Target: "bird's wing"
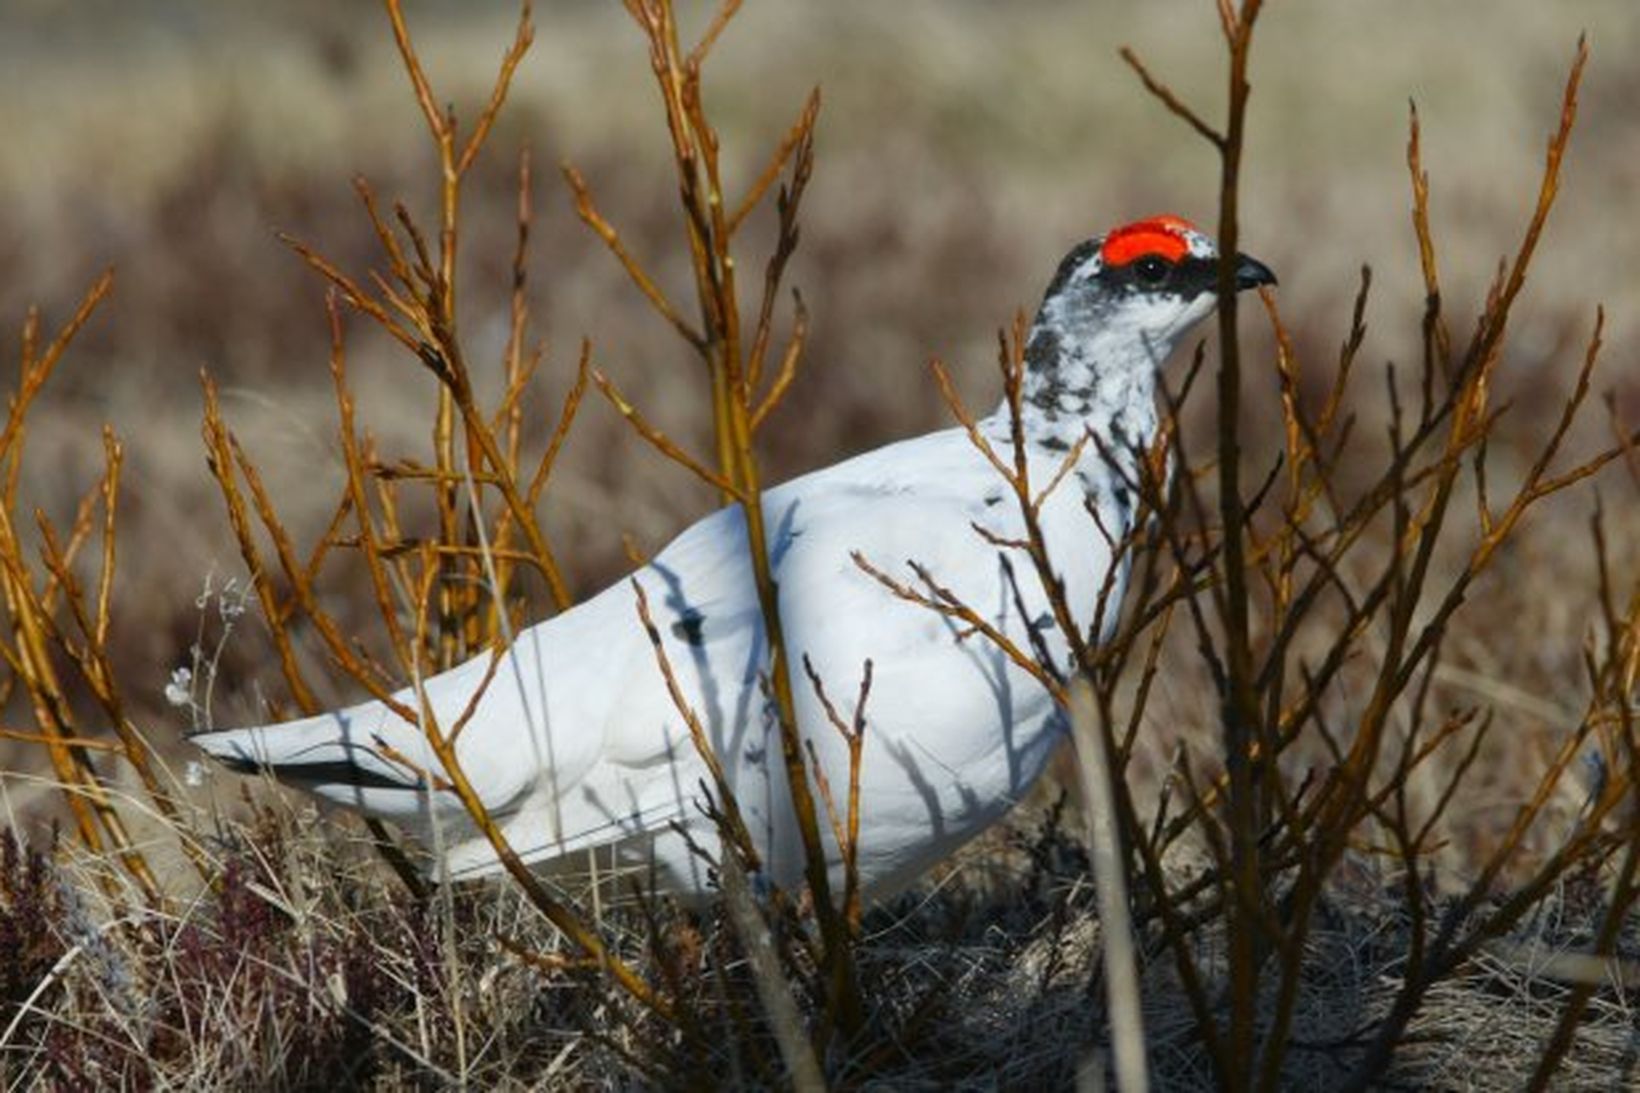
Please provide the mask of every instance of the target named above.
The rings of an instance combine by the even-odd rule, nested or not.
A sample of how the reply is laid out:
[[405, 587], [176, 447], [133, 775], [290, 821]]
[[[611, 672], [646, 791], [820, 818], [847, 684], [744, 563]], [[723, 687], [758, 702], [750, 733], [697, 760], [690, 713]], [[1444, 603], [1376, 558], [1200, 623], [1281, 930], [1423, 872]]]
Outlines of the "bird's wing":
[[[635, 586], [641, 587], [672, 682], [720, 752], [727, 753], [757, 694], [757, 678], [763, 662], [763, 628], [745, 544], [745, 521], [736, 507], [713, 512], [690, 527], [632, 577], [544, 626], [542, 663], [536, 666], [549, 695], [543, 759], [529, 762], [533, 779], [510, 810], [505, 832], [524, 860], [556, 858], [585, 848], [647, 840], [698, 818], [694, 803], [706, 772], [641, 619]], [[490, 847], [473, 842], [449, 856], [452, 872], [460, 876], [494, 867]], [[571, 753], [578, 760], [568, 765], [554, 757]]]
[[[834, 694], [857, 686], [861, 659], [869, 655], [896, 677], [941, 665], [916, 659], [933, 643], [951, 646], [950, 629], [937, 615], [895, 598], [853, 562], [853, 551], [884, 553], [899, 570], [909, 550], [936, 572], [967, 574], [975, 546], [990, 551], [969, 526], [974, 507], [987, 508], [970, 487], [977, 458], [957, 436], [939, 444], [924, 438], [863, 456], [768, 491], [764, 498], [768, 544], [787, 640], [794, 653], [800, 700], [811, 694], [800, 670], [803, 653], [831, 673], [845, 663], [851, 671], [847, 684], [831, 680]], [[769, 835], [777, 824], [781, 798], [778, 739], [762, 681], [768, 666], [767, 646], [741, 511], [730, 506], [688, 528], [634, 576], [644, 590], [667, 671], [736, 790], [749, 822]], [[582, 646], [552, 677], [556, 689], [604, 694], [597, 724], [561, 725], [598, 736], [601, 751], [589, 768], [523, 807], [515, 840], [547, 857], [665, 830], [671, 824], [697, 821], [700, 786], [709, 775], [651, 644], [639, 627], [635, 597], [624, 583], [603, 595], [620, 601], [627, 640], [606, 642], [607, 657]]]

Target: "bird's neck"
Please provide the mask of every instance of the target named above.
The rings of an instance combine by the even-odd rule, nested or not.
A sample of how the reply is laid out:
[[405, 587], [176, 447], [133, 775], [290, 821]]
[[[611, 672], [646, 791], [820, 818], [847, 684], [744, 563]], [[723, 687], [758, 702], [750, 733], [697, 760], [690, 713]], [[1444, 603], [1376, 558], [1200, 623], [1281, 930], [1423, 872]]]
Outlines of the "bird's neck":
[[[1112, 458], [1126, 475], [1136, 470], [1138, 457], [1152, 445], [1158, 428], [1155, 394], [1157, 367], [1169, 347], [1150, 345], [1126, 335], [1088, 325], [1050, 321], [1046, 314], [1039, 316], [1027, 342], [1020, 414], [1028, 441], [1051, 451], [1069, 451], [1086, 435], [1092, 435], [1083, 458]], [[1010, 411], [1005, 400], [991, 420], [1006, 428]]]

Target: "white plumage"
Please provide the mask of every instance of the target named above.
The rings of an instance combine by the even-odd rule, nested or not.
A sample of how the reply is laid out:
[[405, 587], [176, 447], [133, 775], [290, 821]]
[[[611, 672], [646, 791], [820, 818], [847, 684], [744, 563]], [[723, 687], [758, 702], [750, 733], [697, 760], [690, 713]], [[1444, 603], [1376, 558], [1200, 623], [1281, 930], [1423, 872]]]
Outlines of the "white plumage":
[[[1060, 716], [1042, 685], [981, 636], [962, 636], [960, 624], [893, 595], [851, 559], [854, 551], [904, 584], [921, 587], [912, 560], [1025, 649], [1038, 649], [1064, 666], [1065, 645], [1028, 557], [977, 534], [975, 524], [1014, 541], [1025, 536], [1016, 499], [962, 429], [952, 429], [885, 446], [766, 491], [764, 506], [782, 624], [791, 653], [799, 724], [834, 788], [847, 787], [848, 750], [799, 668], [806, 656], [839, 707], [852, 705], [867, 658], [874, 665], [861, 783], [860, 880], [869, 897], [903, 886], [999, 817], [1038, 777], [1061, 732]], [[593, 847], [614, 846], [625, 860], [653, 866], [661, 885], [688, 896], [707, 891], [708, 873], [674, 825], [715, 851], [716, 839], [697, 804], [706, 772], [662, 677], [627, 580], [517, 635], [458, 740], [461, 767], [523, 858], [541, 863]], [[1172, 218], [1135, 224], [1071, 252], [1049, 290], [1030, 342], [1025, 418], [1031, 479], [1039, 490], [1052, 481], [1083, 431], [1092, 429], [1130, 474], [1132, 453], [1154, 433], [1153, 376], [1178, 336], [1212, 308], [1213, 252], [1205, 237]], [[800, 884], [804, 862], [787, 790], [777, 725], [759, 681], [768, 661], [741, 510], [729, 506], [692, 525], [637, 573], [675, 675], [722, 761], [771, 881]], [[197, 735], [194, 743], [240, 768], [260, 767], [327, 800], [396, 822], [425, 841], [444, 846], [451, 876], [478, 875], [498, 868], [491, 846], [475, 833], [454, 793], [431, 788], [379, 743], [429, 771], [439, 767], [419, 728], [374, 701], [297, 722]], [[1043, 535], [1080, 627], [1088, 629], [1113, 556], [1106, 532], [1119, 536], [1131, 521], [1131, 497], [1092, 443], [1041, 508]], [[425, 682], [425, 693], [445, 730], [459, 719], [492, 666], [487, 654]], [[1172, 280], [1158, 286], [1134, 274], [1140, 257], [1165, 259]], [[1011, 455], [1005, 412], [981, 423], [1004, 457]], [[1269, 271], [1244, 259], [1242, 281], [1264, 284]], [[1113, 243], [1153, 240], [1118, 264]], [[822, 817], [834, 869], [838, 850]]]

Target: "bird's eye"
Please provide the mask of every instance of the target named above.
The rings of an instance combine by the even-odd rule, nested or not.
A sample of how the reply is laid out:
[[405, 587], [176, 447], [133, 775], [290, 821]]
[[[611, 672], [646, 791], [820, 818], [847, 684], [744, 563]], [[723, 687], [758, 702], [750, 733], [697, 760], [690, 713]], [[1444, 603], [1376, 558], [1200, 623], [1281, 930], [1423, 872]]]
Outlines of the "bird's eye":
[[1167, 279], [1171, 271], [1171, 265], [1159, 256], [1147, 255], [1137, 260], [1134, 264], [1135, 277], [1141, 284], [1151, 287], [1161, 286]]

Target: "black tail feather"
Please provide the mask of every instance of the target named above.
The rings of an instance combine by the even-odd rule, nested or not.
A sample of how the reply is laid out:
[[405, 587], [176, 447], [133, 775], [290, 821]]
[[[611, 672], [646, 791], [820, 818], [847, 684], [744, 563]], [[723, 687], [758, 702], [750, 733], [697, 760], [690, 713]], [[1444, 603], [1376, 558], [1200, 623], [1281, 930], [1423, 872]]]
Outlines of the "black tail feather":
[[[426, 780], [418, 773], [396, 764], [384, 770], [384, 761], [370, 749], [344, 743], [334, 743], [302, 749], [277, 759], [259, 753], [232, 732], [194, 741], [233, 773], [251, 775], [266, 772], [285, 782], [304, 788], [327, 786], [345, 786], [363, 789], [416, 790], [426, 789]], [[303, 754], [330, 752], [329, 757], [302, 759]], [[355, 761], [353, 754], [359, 754], [366, 762]], [[337, 758], [338, 750], [346, 754]]]

